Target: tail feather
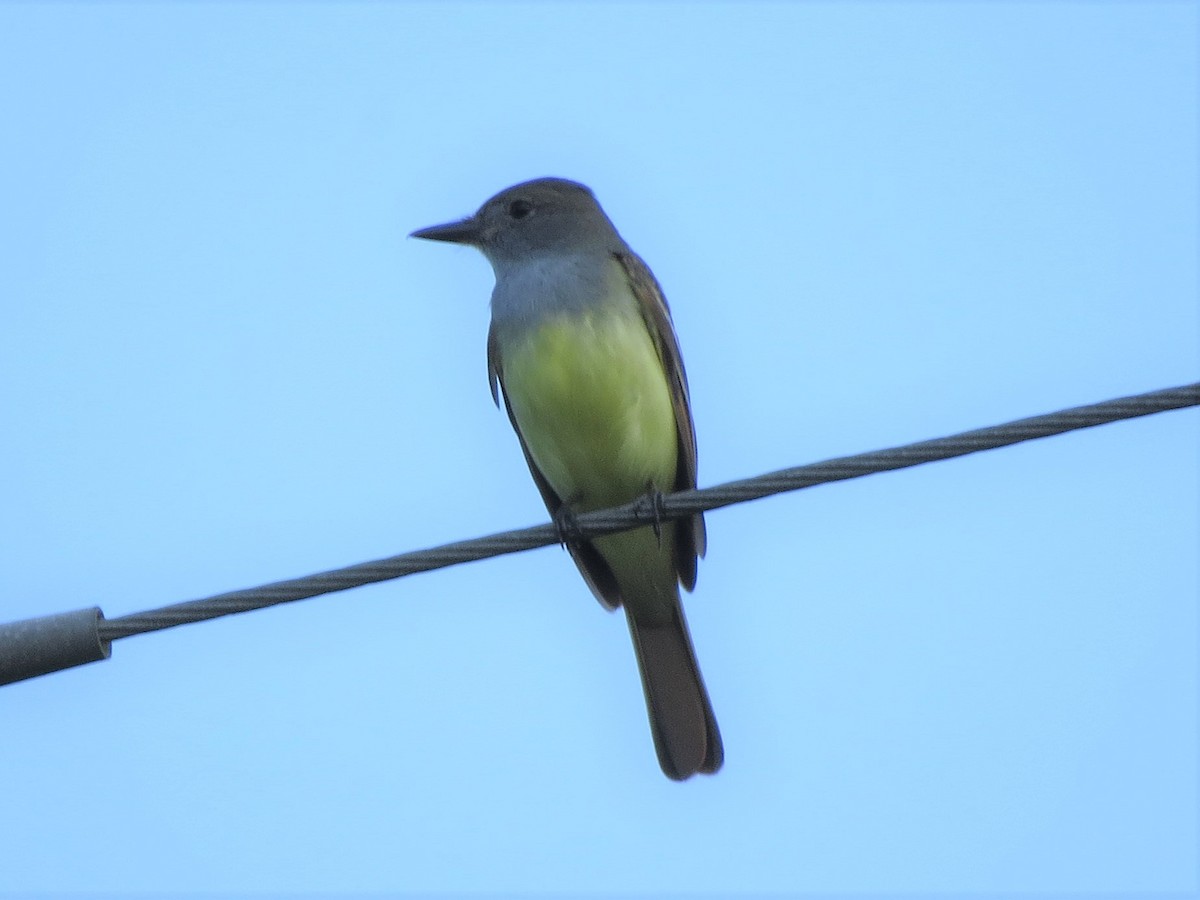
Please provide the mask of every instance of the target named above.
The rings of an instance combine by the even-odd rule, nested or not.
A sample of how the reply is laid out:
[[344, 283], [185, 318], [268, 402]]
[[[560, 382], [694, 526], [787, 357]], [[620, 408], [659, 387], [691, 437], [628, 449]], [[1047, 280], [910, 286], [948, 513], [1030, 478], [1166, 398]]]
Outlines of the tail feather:
[[627, 617], [642, 680], [652, 733], [661, 768], [666, 775], [675, 780], [683, 780], [698, 772], [714, 773], [722, 766], [723, 748], [719, 731], [697, 662], [681, 607], [676, 599], [675, 614], [672, 620], [661, 622], [638, 621], [626, 605]]

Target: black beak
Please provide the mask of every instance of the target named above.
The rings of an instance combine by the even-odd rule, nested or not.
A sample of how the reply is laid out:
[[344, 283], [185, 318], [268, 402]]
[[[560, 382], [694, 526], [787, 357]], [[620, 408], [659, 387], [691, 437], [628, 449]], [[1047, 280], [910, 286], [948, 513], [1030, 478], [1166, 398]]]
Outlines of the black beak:
[[475, 216], [458, 221], [419, 229], [411, 233], [411, 237], [438, 241], [472, 245], [478, 245], [480, 236], [481, 227]]

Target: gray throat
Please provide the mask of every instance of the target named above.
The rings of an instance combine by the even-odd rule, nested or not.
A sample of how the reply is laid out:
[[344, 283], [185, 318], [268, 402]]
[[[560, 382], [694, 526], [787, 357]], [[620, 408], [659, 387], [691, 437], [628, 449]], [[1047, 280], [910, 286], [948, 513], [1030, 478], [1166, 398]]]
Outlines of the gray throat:
[[492, 319], [496, 326], [503, 329], [527, 327], [539, 323], [549, 316], [585, 312], [611, 301], [610, 287], [616, 263], [611, 252], [596, 247], [576, 253], [559, 251], [536, 254], [530, 253], [520, 260], [492, 260], [496, 281], [491, 300]]

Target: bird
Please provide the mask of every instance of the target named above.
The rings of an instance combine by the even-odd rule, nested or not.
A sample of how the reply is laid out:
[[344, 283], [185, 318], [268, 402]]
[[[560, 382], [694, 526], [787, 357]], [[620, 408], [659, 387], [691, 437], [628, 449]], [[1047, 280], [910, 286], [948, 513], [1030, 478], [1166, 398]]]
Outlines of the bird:
[[697, 486], [697, 453], [687, 378], [667, 302], [650, 268], [624, 241], [588, 186], [561, 178], [538, 178], [501, 190], [465, 219], [415, 230], [412, 237], [475, 247], [489, 260], [495, 276], [487, 348], [488, 377], [494, 403], [504, 404], [536, 486], [585, 582], [605, 609], [624, 609], [640, 674], [654, 745], [662, 771], [674, 781], [720, 770], [724, 756], [722, 740], [687, 627], [679, 588], [694, 589], [698, 559], [706, 550], [706, 533], [702, 514], [588, 539], [570, 535], [575, 515]]

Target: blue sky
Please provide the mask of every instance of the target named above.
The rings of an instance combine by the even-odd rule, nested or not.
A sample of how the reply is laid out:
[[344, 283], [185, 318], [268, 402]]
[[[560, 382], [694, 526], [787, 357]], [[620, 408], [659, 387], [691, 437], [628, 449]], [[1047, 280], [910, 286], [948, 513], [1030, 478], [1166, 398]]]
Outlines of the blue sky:
[[[409, 230], [469, 213], [496, 190], [533, 176], [560, 175], [589, 183], [630, 244], [651, 263], [671, 303], [692, 386], [702, 485], [1197, 380], [1197, 5], [1150, 3], [473, 4], [9, 4], [0, 6], [0, 484], [0, 622], [97, 605], [111, 616], [543, 521], [545, 514], [504, 415], [491, 406], [483, 361], [491, 270], [473, 251], [405, 239]], [[672, 784], [657, 770], [624, 621], [599, 609], [562, 550], [550, 548], [115, 643], [111, 661], [0, 689], [0, 892], [277, 891], [968, 893], [1197, 891], [1197, 412], [1187, 410], [710, 513], [709, 553], [686, 609], [727, 748], [720, 775]]]

